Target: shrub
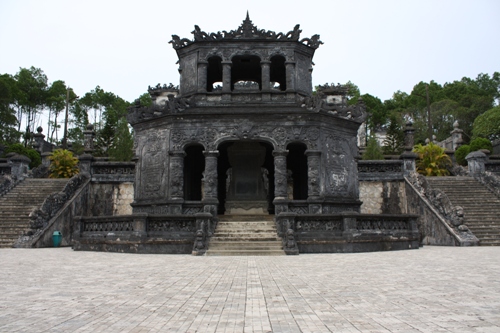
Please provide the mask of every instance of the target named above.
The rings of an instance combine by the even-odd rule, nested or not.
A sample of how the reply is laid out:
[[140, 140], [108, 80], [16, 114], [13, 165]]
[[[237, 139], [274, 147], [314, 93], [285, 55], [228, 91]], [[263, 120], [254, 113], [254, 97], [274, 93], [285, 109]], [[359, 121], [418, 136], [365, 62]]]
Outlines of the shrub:
[[450, 174], [446, 167], [451, 166], [452, 162], [449, 156], [445, 153], [445, 149], [433, 143], [428, 143], [430, 144], [423, 146], [421, 143], [414, 147], [413, 151], [419, 155], [419, 159], [417, 162], [417, 171], [422, 174], [426, 176], [444, 176]]
[[456, 150], [454, 154], [456, 162], [460, 165], [465, 166], [467, 165], [466, 157], [471, 151], [471, 149], [469, 145], [463, 145], [456, 149]]
[[17, 143], [18, 144], [13, 144], [7, 147], [8, 148], [4, 151], [4, 155], [13, 152], [22, 155], [27, 156], [31, 161], [29, 165], [30, 169], [32, 169], [40, 165], [42, 161], [41, 162], [41, 157], [40, 155], [35, 149], [24, 147], [24, 145]]
[[473, 140], [472, 140], [470, 144], [470, 150], [471, 152], [480, 150], [481, 149], [486, 149], [492, 152], [492, 145], [491, 141], [485, 138], [477, 138]]
[[78, 158], [74, 157], [72, 152], [62, 149], [58, 149], [53, 151], [50, 157], [51, 162], [50, 169], [50, 178], [70, 178], [79, 173], [78, 164]]

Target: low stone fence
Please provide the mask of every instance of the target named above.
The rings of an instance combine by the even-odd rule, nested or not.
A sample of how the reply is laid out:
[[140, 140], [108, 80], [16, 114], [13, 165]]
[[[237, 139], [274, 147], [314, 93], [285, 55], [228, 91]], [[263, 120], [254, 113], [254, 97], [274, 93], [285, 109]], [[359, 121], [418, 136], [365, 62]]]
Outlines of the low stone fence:
[[209, 240], [215, 229], [215, 221], [210, 213], [198, 213], [194, 215], [156, 215], [144, 213], [137, 213], [132, 215], [120, 216], [80, 217], [75, 218], [74, 250], [91, 250], [116, 252], [149, 253], [190, 254], [200, 255], [205, 253]]
[[135, 162], [93, 162], [91, 165], [91, 173], [93, 182], [133, 182], [135, 178]]
[[417, 215], [366, 214], [349, 213], [324, 215], [285, 213], [276, 216], [276, 222], [278, 233], [283, 239], [284, 249], [287, 254], [306, 253], [360, 252], [407, 249], [417, 249], [419, 245], [419, 233], [417, 225]]
[[491, 172], [496, 174], [500, 176], [500, 160], [491, 160], [486, 162], [485, 163], [485, 171]]
[[403, 160], [359, 160], [358, 163], [358, 173], [360, 181], [372, 181], [395, 180], [404, 180], [403, 164]]

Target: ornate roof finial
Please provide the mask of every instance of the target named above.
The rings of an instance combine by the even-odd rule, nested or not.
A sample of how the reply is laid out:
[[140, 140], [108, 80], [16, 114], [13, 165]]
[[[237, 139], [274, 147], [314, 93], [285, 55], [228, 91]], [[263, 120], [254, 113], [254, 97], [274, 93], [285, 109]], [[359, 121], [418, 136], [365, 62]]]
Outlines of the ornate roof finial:
[[253, 35], [253, 30], [256, 29], [253, 24], [249, 17], [249, 14], [247, 9], [247, 13], [246, 18], [243, 22], [241, 28], [242, 30], [242, 34], [244, 38], [251, 38]]

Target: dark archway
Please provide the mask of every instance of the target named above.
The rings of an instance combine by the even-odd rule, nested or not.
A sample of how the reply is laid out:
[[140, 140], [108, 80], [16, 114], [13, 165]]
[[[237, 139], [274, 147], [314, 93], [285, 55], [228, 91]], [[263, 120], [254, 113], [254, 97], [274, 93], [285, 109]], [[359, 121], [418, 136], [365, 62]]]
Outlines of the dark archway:
[[208, 92], [212, 92], [214, 89], [213, 83], [217, 82], [221, 82], [222, 80], [223, 75], [222, 68], [222, 59], [217, 56], [213, 56], [209, 58], [208, 57], [207, 79], [207, 86], [206, 88]]
[[286, 90], [286, 75], [285, 58], [282, 56], [276, 55], [271, 58], [270, 74], [270, 78], [271, 82], [275, 82], [279, 83], [279, 90], [284, 91]]
[[201, 144], [194, 145], [188, 146], [185, 150], [186, 155], [184, 159], [184, 199], [188, 201], [201, 201], [202, 197], [202, 182], [203, 174], [205, 167], [205, 158], [203, 154], [204, 148]]
[[[228, 153], [227, 149], [236, 141], [228, 141], [220, 144], [218, 148], [219, 154], [217, 166], [218, 166], [218, 197], [219, 203], [218, 214], [223, 215], [225, 211], [225, 207], [227, 186], [227, 171], [231, 166], [229, 162]], [[272, 156], [273, 146], [266, 142], [259, 142], [259, 144], [266, 148], [266, 154], [264, 164], [261, 166], [266, 169], [268, 173], [269, 188], [267, 200], [268, 202], [268, 210], [269, 214], [274, 214], [274, 207], [273, 203], [274, 195], [274, 157]]]
[[307, 157], [304, 153], [307, 149], [306, 145], [302, 143], [291, 143], [286, 147], [289, 152], [287, 156], [287, 169], [291, 171], [291, 175], [293, 182], [293, 200], [306, 200], [308, 197], [308, 179], [307, 172], [308, 174]]
[[247, 81], [254, 82], [258, 83], [260, 89], [262, 89], [262, 72], [260, 63], [261, 61], [258, 56], [248, 55], [240, 55], [232, 57], [231, 80], [231, 90], [234, 90], [234, 83], [241, 81]]

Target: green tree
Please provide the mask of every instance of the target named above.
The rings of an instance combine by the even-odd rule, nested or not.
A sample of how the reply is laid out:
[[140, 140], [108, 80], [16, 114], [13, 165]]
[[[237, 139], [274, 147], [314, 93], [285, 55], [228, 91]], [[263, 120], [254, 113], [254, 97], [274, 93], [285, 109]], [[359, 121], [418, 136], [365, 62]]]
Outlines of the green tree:
[[41, 157], [39, 153], [34, 149], [33, 148], [25, 147], [23, 144], [17, 143], [10, 145], [5, 149], [4, 154], [6, 155], [13, 152], [22, 155], [27, 156], [31, 161], [29, 165], [30, 168], [32, 169], [40, 165], [41, 163]]
[[16, 128], [18, 124], [15, 111], [12, 107], [15, 100], [14, 93], [16, 81], [8, 74], [0, 75], [0, 142], [10, 144], [18, 142], [20, 136], [20, 132]]
[[389, 124], [387, 128], [386, 137], [384, 141], [383, 150], [384, 154], [389, 155], [397, 155], [402, 153], [404, 149], [404, 133], [402, 124], [398, 120], [394, 114], [389, 117]]
[[472, 133], [474, 137], [482, 137], [490, 139], [491, 141], [495, 140], [500, 139], [500, 106], [495, 106], [497, 107], [492, 108], [480, 115], [474, 120]]
[[17, 117], [20, 125], [24, 115], [25, 117], [26, 128], [25, 135], [25, 146], [26, 146], [30, 137], [30, 133], [33, 133], [38, 115], [43, 111], [46, 101], [48, 82], [47, 77], [41, 69], [33, 67], [28, 69], [24, 68], [20, 68], [19, 72], [15, 76], [17, 83], [17, 108], [18, 106]]
[[130, 132], [126, 118], [122, 117], [118, 122], [113, 143], [109, 149], [109, 157], [117, 161], [130, 161], [133, 156], [133, 138]]
[[366, 149], [362, 156], [363, 161], [364, 160], [384, 160], [384, 156], [382, 152], [382, 149], [379, 144], [375, 137], [371, 136], [368, 140]]
[[466, 166], [467, 164], [466, 156], [471, 152], [470, 147], [469, 145], [463, 145], [461, 146], [455, 150], [454, 155], [455, 159], [457, 163], [458, 164], [462, 166]]

